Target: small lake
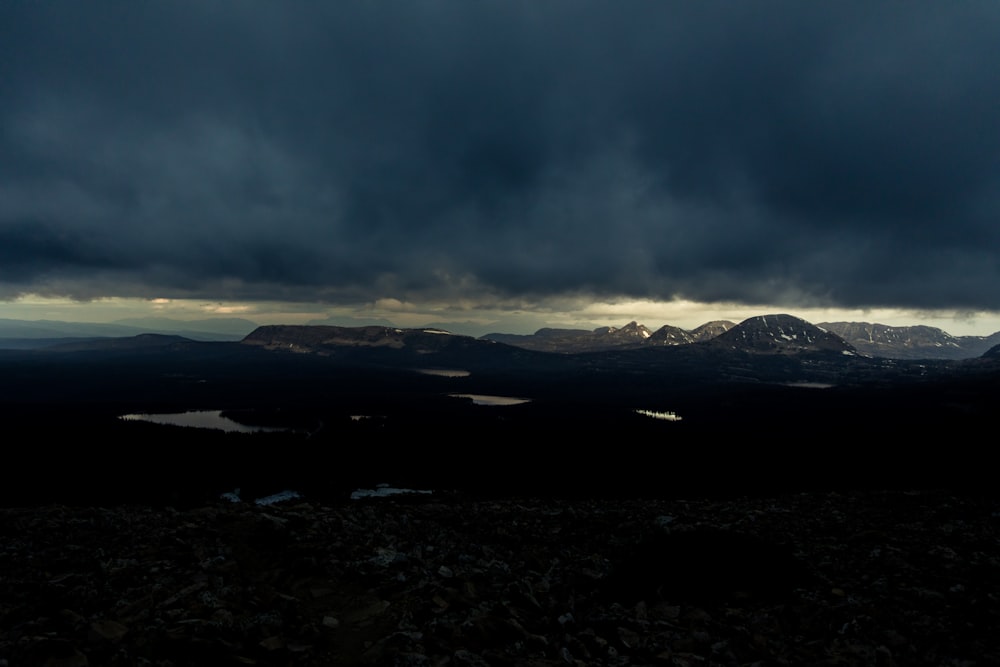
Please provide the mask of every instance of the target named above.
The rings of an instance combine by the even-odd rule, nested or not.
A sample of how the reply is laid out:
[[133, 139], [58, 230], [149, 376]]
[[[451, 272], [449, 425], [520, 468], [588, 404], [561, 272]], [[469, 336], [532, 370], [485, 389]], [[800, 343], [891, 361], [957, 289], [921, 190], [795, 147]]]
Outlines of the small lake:
[[127, 421], [145, 421], [165, 425], [221, 430], [227, 432], [250, 433], [273, 432], [284, 431], [289, 429], [245, 425], [223, 416], [221, 410], [200, 410], [178, 413], [137, 413], [122, 415], [118, 418]]
[[475, 405], [480, 405], [497, 406], [516, 405], [530, 402], [531, 399], [511, 397], [487, 395], [475, 394], [450, 394], [450, 396], [457, 398], [464, 398], [471, 399]]
[[462, 377], [467, 377], [471, 374], [468, 370], [452, 369], [417, 369], [417, 372], [422, 374], [443, 377], [455, 378]]
[[670, 421], [674, 422], [683, 420], [675, 411], [656, 411], [645, 409], [636, 409], [635, 412], [641, 415], [655, 419], [665, 421]]

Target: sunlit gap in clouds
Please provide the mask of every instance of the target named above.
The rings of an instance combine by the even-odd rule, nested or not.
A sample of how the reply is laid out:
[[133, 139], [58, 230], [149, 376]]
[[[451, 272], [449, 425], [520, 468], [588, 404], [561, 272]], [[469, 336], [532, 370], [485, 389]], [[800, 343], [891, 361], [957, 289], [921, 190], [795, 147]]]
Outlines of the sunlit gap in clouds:
[[432, 325], [468, 335], [480, 336], [492, 332], [531, 334], [543, 327], [592, 329], [601, 326], [621, 326], [633, 320], [654, 329], [668, 325], [690, 330], [711, 321], [726, 320], [738, 323], [752, 316], [785, 313], [815, 323], [843, 321], [875, 323], [898, 327], [921, 325], [935, 327], [953, 335], [989, 335], [1000, 330], [1000, 312], [976, 311], [921, 310], [894, 308], [800, 308], [777, 305], [709, 304], [677, 299], [668, 301], [626, 299], [618, 300], [589, 300], [584, 297], [556, 297], [529, 302], [476, 302], [473, 298], [451, 303], [439, 302], [417, 303], [386, 297], [363, 303], [340, 305], [316, 302], [242, 301], [195, 299], [107, 297], [84, 301], [31, 294], [0, 302], [0, 318], [97, 323], [130, 318], [155, 317], [188, 320], [241, 317], [259, 325], [324, 323], [342, 326], [380, 325], [416, 328]]
[[119, 319], [149, 317], [163, 317], [181, 320], [208, 319], [219, 317], [241, 317], [263, 324], [298, 324], [325, 316], [328, 308], [323, 304], [284, 302], [250, 302], [197, 299], [106, 297], [83, 301], [66, 298], [42, 296], [31, 294], [7, 301], [0, 301], [0, 318], [32, 320], [46, 319], [73, 322], [111, 322]]

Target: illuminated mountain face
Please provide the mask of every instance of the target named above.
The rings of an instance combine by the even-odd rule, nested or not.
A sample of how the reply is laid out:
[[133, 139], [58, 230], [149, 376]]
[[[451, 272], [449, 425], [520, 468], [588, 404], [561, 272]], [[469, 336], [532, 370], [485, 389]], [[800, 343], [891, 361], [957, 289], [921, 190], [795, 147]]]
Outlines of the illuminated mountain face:
[[713, 343], [747, 351], [785, 353], [789, 352], [830, 351], [856, 355], [856, 350], [839, 336], [793, 316], [792, 315], [767, 315], [750, 318], [713, 339]]

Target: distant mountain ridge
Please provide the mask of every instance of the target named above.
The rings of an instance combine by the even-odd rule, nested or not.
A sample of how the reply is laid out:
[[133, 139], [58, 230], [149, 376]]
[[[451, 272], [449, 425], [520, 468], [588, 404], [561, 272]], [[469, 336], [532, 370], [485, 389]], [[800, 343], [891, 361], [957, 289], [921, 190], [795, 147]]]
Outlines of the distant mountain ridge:
[[134, 318], [105, 323], [73, 322], [54, 320], [23, 320], [0, 318], [0, 348], [15, 349], [28, 349], [46, 347], [58, 344], [104, 339], [130, 337], [145, 334], [160, 334], [180, 336], [194, 340], [209, 341], [239, 341], [258, 326], [255, 322], [239, 318], [227, 318], [192, 320], [177, 320], [166, 318]]
[[123, 337], [88, 339], [59, 343], [46, 347], [46, 351], [55, 352], [74, 352], [120, 350], [160, 349], [172, 345], [195, 342], [190, 339], [178, 335], [145, 333], [133, 336]]
[[913, 326], [895, 327], [879, 324], [848, 322], [831, 322], [816, 325], [836, 334], [852, 345], [860, 352], [872, 356], [902, 359], [958, 359], [978, 357], [1000, 342], [1000, 332], [985, 336], [953, 336], [938, 328], [926, 326]]
[[633, 321], [620, 328], [610, 326], [600, 327], [593, 330], [545, 328], [539, 330], [534, 334], [523, 335], [519, 334], [489, 333], [481, 338], [537, 351], [567, 353], [587, 352], [655, 346], [683, 345], [708, 340], [736, 326], [732, 321], [715, 321], [704, 324], [690, 331], [665, 324], [654, 332], [644, 325]]
[[446, 346], [456, 339], [472, 339], [465, 336], [458, 336], [444, 330], [425, 328], [409, 329], [381, 326], [344, 327], [329, 325], [266, 325], [257, 328], [242, 340], [243, 344], [259, 346], [268, 349], [280, 349], [294, 352], [313, 353], [339, 347], [364, 348], [412, 349], [430, 351], [438, 350]]
[[[483, 338], [538, 351], [569, 353], [680, 345], [711, 340], [726, 335], [743, 337], [742, 347], [754, 348], [758, 351], [769, 349], [788, 350], [811, 340], [815, 349], [841, 350], [841, 344], [821, 333], [825, 332], [842, 340], [851, 349], [862, 355], [893, 359], [929, 359], [954, 360], [978, 357], [1000, 343], [1000, 332], [985, 336], [953, 336], [937, 328], [919, 325], [898, 327], [861, 322], [826, 322], [814, 325], [794, 316], [774, 314], [752, 317], [738, 324], [726, 320], [709, 322], [691, 330], [665, 325], [655, 331], [633, 321], [621, 328], [601, 327], [593, 330], [571, 329], [542, 329], [528, 335], [496, 333], [486, 334]], [[770, 337], [768, 323], [792, 328], [791, 339], [782, 344]], [[807, 324], [816, 330], [803, 328], [801, 323]], [[739, 329], [739, 334], [728, 334], [735, 329]], [[721, 341], [734, 342], [731, 336]], [[795, 331], [802, 337], [794, 338]]]
[[[577, 330], [543, 329], [531, 337], [486, 337], [478, 339], [437, 329], [405, 329], [379, 326], [349, 327], [307, 325], [271, 325], [259, 327], [241, 342], [266, 349], [327, 355], [360, 349], [396, 350], [425, 355], [460, 349], [463, 353], [494, 352], [496, 347], [562, 355], [658, 348], [678, 349], [699, 344], [718, 350], [758, 354], [834, 353], [857, 355], [857, 351], [839, 336], [791, 315], [778, 314], [750, 318], [737, 325], [727, 322], [709, 323], [693, 333], [665, 325], [655, 332], [633, 321], [623, 327], [602, 327], [590, 332]], [[520, 345], [505, 340], [528, 342]]]
[[[633, 320], [622, 327], [606, 326], [590, 329], [541, 328], [533, 334], [490, 333], [476, 338], [430, 326], [408, 329], [378, 325], [351, 327], [315, 324], [259, 326], [250, 321], [237, 318], [189, 321], [154, 318], [122, 320], [112, 323], [79, 323], [43, 320], [31, 321], [0, 318], [0, 349], [32, 349], [151, 334], [176, 335], [196, 341], [230, 341], [277, 347], [277, 339], [268, 344], [261, 341], [264, 332], [283, 332], [305, 352], [338, 345], [416, 347], [416, 340], [423, 340], [422, 347], [426, 350], [438, 349], [443, 341], [427, 337], [445, 334], [458, 338], [500, 343], [526, 350], [564, 354], [677, 346], [709, 341], [739, 329], [743, 338], [740, 347], [789, 351], [811, 338], [817, 349], [838, 349], [838, 344], [821, 336], [818, 331], [803, 329], [802, 323], [837, 336], [859, 354], [890, 359], [920, 359], [953, 360], [977, 358], [1000, 343], [1000, 332], [985, 336], [953, 336], [937, 328], [926, 326], [892, 326], [862, 322], [824, 322], [815, 325], [789, 315], [762, 315], [738, 324], [727, 320], [710, 321], [690, 331], [666, 324], [655, 330]], [[802, 335], [797, 340], [791, 332], [783, 344], [769, 338], [767, 325], [751, 334], [749, 327], [769, 323], [777, 326], [779, 318], [793, 318], [784, 323]]]
[[240, 344], [272, 350], [325, 355], [340, 354], [353, 351], [357, 354], [396, 354], [397, 359], [400, 355], [419, 358], [430, 355], [449, 356], [461, 356], [494, 354], [501, 348], [517, 352], [527, 352], [513, 346], [500, 345], [493, 341], [476, 338], [430, 327], [402, 329], [397, 327], [375, 326], [345, 327], [328, 325], [265, 325], [258, 328], [242, 340]]

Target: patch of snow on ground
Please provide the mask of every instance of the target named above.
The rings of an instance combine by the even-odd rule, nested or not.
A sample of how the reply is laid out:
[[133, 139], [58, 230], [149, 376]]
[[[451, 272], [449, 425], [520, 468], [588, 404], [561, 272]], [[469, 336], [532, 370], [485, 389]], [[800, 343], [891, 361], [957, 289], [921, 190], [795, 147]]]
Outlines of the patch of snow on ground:
[[391, 487], [385, 484], [380, 484], [374, 489], [359, 489], [352, 492], [350, 497], [353, 500], [364, 498], [381, 497], [403, 494], [432, 494], [431, 490], [420, 490], [406, 489]]
[[260, 498], [259, 498], [254, 502], [258, 505], [271, 505], [289, 500], [300, 498], [300, 494], [294, 491], [286, 490], [275, 494]]
[[[265, 506], [299, 498], [302, 496], [296, 491], [286, 490], [281, 492], [256, 499], [254, 504]], [[243, 501], [240, 495], [240, 488], [236, 488], [234, 491], [221, 494], [219, 498], [235, 503], [239, 503]]]
[[229, 492], [221, 494], [220, 498], [235, 503], [241, 502], [241, 499], [239, 495], [239, 489], [237, 489], [233, 492]]

